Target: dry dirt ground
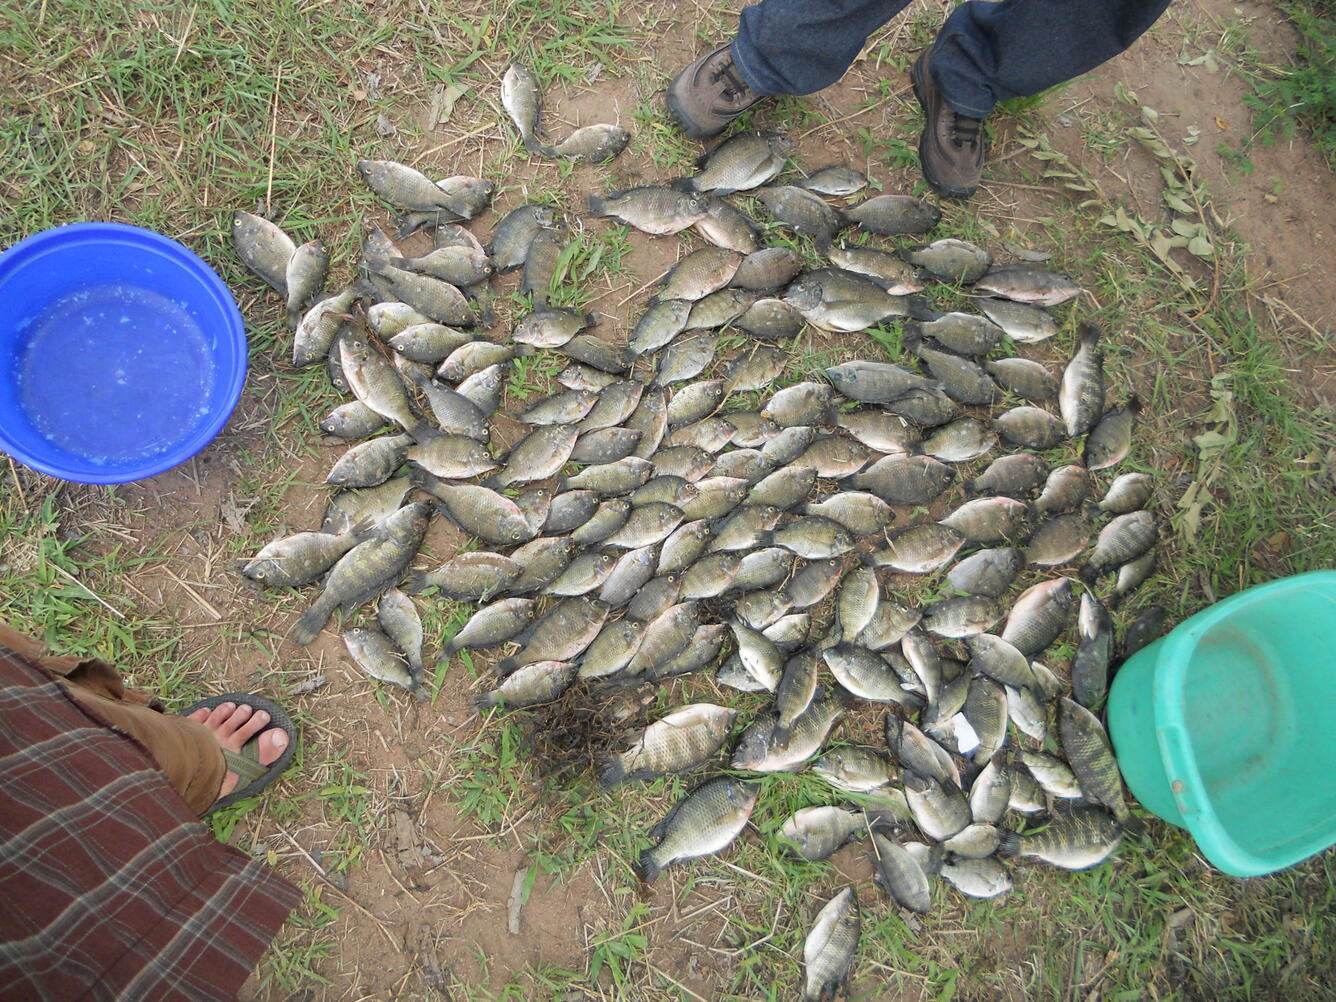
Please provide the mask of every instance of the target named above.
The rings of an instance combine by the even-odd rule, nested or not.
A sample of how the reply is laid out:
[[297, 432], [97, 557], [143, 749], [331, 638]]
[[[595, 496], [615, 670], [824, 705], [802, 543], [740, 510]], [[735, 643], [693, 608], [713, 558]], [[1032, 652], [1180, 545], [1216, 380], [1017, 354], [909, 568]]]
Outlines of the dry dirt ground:
[[[339, 909], [332, 954], [316, 964], [327, 985], [311, 984], [307, 998], [347, 999], [449, 997], [449, 984], [499, 985], [526, 964], [583, 971], [594, 931], [620, 927], [628, 897], [613, 894], [627, 870], [597, 850], [561, 882], [540, 875], [522, 912], [522, 936], [507, 931], [507, 903], [517, 869], [529, 863], [530, 831], [551, 809], [540, 799], [518, 808], [496, 827], [461, 818], [455, 794], [466, 775], [467, 749], [490, 733], [465, 707], [473, 679], [456, 661], [432, 703], [377, 691], [350, 660], [332, 627], [304, 650], [280, 639], [301, 606], [297, 599], [259, 595], [240, 578], [226, 543], [252, 495], [246, 479], [252, 453], [266, 444], [279, 375], [259, 370], [250, 381], [233, 422], [212, 446], [183, 468], [117, 492], [137, 516], [122, 520], [126, 548], [169, 557], [126, 584], [142, 603], [181, 623], [191, 644], [207, 649], [201, 683], [216, 690], [323, 680], [317, 689], [290, 699], [304, 725], [303, 791], [350, 770], [370, 793], [368, 812], [331, 822], [309, 805], [279, 825], [261, 809], [243, 820], [231, 837], [241, 848], [269, 850], [283, 875], [312, 883], [324, 848], [341, 842], [340, 825], [374, 826], [369, 849], [341, 876], [314, 882], [326, 904]], [[1202, 137], [1193, 154], [1221, 212], [1248, 246], [1248, 275], [1282, 315], [1295, 314], [1329, 338], [1336, 308], [1330, 261], [1336, 248], [1336, 182], [1323, 160], [1302, 142], [1251, 153], [1257, 170], [1245, 177], [1214, 151], [1218, 139], [1235, 141], [1249, 129], [1244, 83], [1225, 66], [1215, 73], [1179, 60], [1217, 44], [1218, 24], [1251, 18], [1250, 44], [1280, 57], [1290, 41], [1277, 12], [1262, 4], [1199, 0], [1178, 5], [1129, 53], [1060, 91], [1034, 112], [1053, 141], [1127, 205], [1153, 207], [1157, 182], [1153, 165], [1132, 147], [1118, 146], [1105, 159], [1085, 145], [1085, 136], [1126, 120], [1114, 88], [1134, 89], [1176, 136], [1195, 125]], [[649, 961], [697, 998], [711, 998], [736, 956], [737, 943], [721, 941], [721, 913], [742, 905], [742, 884], [682, 889], [686, 874], [670, 872], [648, 897]], [[878, 37], [846, 79], [812, 99], [831, 124], [800, 133], [799, 161], [813, 167], [833, 161], [867, 168], [857, 131], [900, 135], [909, 109], [907, 75], [877, 58], [883, 42], [910, 46], [907, 16]], [[691, 5], [682, 5], [669, 30], [648, 41], [661, 72], [605, 78], [549, 94], [547, 116], [554, 127], [617, 120], [630, 127], [636, 106], [659, 100], [668, 73], [703, 45]], [[1001, 120], [984, 189], [968, 208], [1006, 240], [1047, 247], [1053, 219], [1071, 207], [1064, 194], [1030, 179], [1034, 171], [1009, 122]], [[647, 284], [682, 252], [680, 244], [633, 234], [624, 278], [589, 305], [605, 315], [604, 336], [620, 337], [648, 296]], [[317, 525], [324, 500], [318, 485], [340, 446], [327, 443], [315, 453], [293, 447], [283, 520], [294, 530]], [[463, 171], [477, 169], [504, 141], [498, 125], [463, 139], [446, 129], [428, 135], [425, 145], [441, 149], [425, 160]], [[1336, 352], [1296, 360], [1296, 374], [1314, 407], [1336, 407]], [[663, 177], [642, 146], [634, 146], [610, 171], [620, 184]], [[999, 970], [1026, 963], [1027, 941], [1013, 930], [990, 930]], [[498, 213], [524, 200], [523, 177], [553, 169], [516, 163], [521, 179], [496, 207]], [[605, 172], [580, 166], [566, 187], [575, 191], [600, 190]], [[249, 288], [240, 295], [247, 316], [280, 309], [274, 299]], [[838, 869], [864, 882], [870, 875], [862, 853], [844, 849]], [[438, 520], [429, 545], [439, 557], [457, 542]], [[914, 175], [869, 171], [891, 191], [908, 189]], [[961, 918], [949, 911], [931, 918], [946, 942]], [[884, 79], [893, 91], [859, 111]], [[484, 233], [498, 215], [487, 215], [477, 228]], [[1195, 374], [1198, 394], [1208, 374]]]

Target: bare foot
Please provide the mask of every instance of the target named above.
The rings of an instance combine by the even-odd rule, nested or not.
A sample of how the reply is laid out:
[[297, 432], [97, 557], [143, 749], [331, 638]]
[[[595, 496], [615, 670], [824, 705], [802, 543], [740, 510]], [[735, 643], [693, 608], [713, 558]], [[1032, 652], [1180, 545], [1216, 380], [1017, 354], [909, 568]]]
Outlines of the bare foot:
[[[226, 702], [212, 709], [200, 708], [188, 715], [188, 719], [204, 724], [213, 734], [223, 748], [237, 752], [270, 722], [270, 715], [264, 710], [255, 711], [249, 705]], [[273, 727], [259, 738], [259, 760], [262, 765], [270, 765], [279, 758], [287, 746], [289, 737], [285, 731]], [[227, 795], [235, 789], [240, 779], [235, 772], [227, 771], [219, 792], [219, 798]]]

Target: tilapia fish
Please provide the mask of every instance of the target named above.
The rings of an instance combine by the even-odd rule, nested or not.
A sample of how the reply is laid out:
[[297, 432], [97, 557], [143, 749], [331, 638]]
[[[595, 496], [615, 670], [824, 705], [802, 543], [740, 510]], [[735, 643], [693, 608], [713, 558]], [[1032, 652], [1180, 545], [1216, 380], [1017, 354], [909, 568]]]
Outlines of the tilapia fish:
[[702, 702], [681, 707], [649, 726], [627, 751], [609, 757], [602, 766], [599, 778], [600, 785], [606, 790], [624, 781], [686, 771], [702, 763], [718, 752], [727, 738], [736, 710]]
[[666, 866], [674, 862], [711, 854], [726, 848], [745, 827], [759, 794], [759, 786], [720, 776], [704, 783], [678, 803], [667, 816], [650, 831], [649, 836], [658, 845], [644, 851], [634, 869], [644, 883], [652, 883]]

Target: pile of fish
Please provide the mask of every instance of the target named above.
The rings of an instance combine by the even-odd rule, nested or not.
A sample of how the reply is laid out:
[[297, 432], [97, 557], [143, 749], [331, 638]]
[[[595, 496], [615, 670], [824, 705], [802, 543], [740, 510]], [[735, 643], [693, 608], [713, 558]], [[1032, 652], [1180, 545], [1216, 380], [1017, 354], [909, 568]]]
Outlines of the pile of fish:
[[[761, 699], [751, 722], [734, 741], [735, 709], [704, 701], [675, 708], [602, 765], [602, 787], [695, 769], [726, 752], [732, 772], [810, 771], [829, 786], [831, 804], [803, 809], [783, 823], [781, 850], [817, 861], [862, 838], [891, 903], [925, 913], [938, 878], [970, 897], [997, 897], [1012, 887], [1005, 858], [1026, 857], [1077, 870], [1112, 855], [1131, 820], [1099, 710], [1118, 654], [1111, 611], [1152, 573], [1158, 530], [1147, 473], [1110, 473], [1129, 453], [1138, 401], [1107, 399], [1098, 327], [1082, 322], [1076, 351], [1060, 374], [1014, 352], [1059, 331], [1047, 308], [1079, 295], [1075, 283], [1032, 262], [996, 263], [985, 249], [951, 238], [891, 250], [834, 240], [847, 227], [876, 235], [921, 234], [938, 224], [938, 210], [914, 198], [886, 194], [838, 208], [868, 182], [858, 171], [833, 165], [786, 186], [766, 186], [788, 167], [788, 140], [750, 131], [721, 142], [691, 178], [588, 199], [591, 212], [657, 235], [693, 228], [710, 244], [686, 255], [665, 277], [624, 341], [589, 333], [597, 318], [548, 304], [569, 232], [552, 207], [524, 204], [503, 216], [485, 246], [461, 224], [487, 207], [492, 186], [474, 177], [435, 181], [401, 163], [362, 161], [360, 176], [404, 215], [400, 234], [429, 230], [435, 250], [407, 257], [380, 228], [368, 228], [356, 283], [319, 301], [326, 262], [318, 244], [297, 248], [273, 223], [239, 211], [233, 236], [241, 258], [283, 296], [294, 327], [294, 364], [327, 365], [332, 384], [354, 396], [320, 423], [325, 432], [354, 441], [327, 476], [333, 490], [321, 529], [270, 543], [243, 570], [265, 587], [322, 585], [290, 636], [309, 644], [337, 609], [347, 614], [378, 596], [377, 626], [344, 633], [350, 654], [372, 677], [416, 691], [423, 684], [422, 629], [411, 595], [480, 603], [442, 652], [495, 650], [498, 685], [473, 703], [508, 710], [554, 701], [572, 684], [647, 686], [694, 675]], [[724, 774], [696, 786], [655, 828], [635, 869], [649, 883], [668, 865], [724, 850], [757, 809], [759, 785]], [[806, 943], [807, 999], [831, 997], [847, 976], [859, 935], [857, 895], [847, 887], [823, 909]], [[508, 451], [494, 448], [506, 368], [516, 356], [542, 351], [566, 356], [559, 389], [510, 416], [524, 431]], [[902, 324], [902, 364], [864, 358], [800, 373], [786, 344], [809, 327], [836, 333], [851, 356], [874, 348], [854, 333], [892, 321]], [[481, 331], [492, 280], [518, 268], [534, 309], [501, 338]], [[779, 226], [812, 237], [830, 264], [814, 268], [789, 247], [763, 245], [764, 227], [723, 195], [752, 190]], [[481, 544], [432, 567], [409, 570], [437, 511]], [[537, 131], [533, 79], [511, 69], [503, 93], [526, 141]], [[884, 744], [848, 744], [838, 729], [856, 707], [884, 706]], [[958, 284], [980, 311], [939, 313], [922, 294], [929, 280]], [[1076, 619], [1076, 654], [1068, 672], [1040, 660]], [[715, 358], [725, 331], [743, 331], [748, 342], [728, 359]]]

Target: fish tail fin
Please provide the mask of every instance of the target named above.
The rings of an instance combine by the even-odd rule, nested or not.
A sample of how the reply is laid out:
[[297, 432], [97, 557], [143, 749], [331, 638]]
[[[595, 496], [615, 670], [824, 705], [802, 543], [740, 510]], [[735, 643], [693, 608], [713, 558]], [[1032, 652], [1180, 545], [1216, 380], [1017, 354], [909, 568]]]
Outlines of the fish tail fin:
[[1097, 344], [1101, 336], [1101, 330], [1096, 324], [1086, 321], [1079, 323], [1078, 332], [1079, 339], [1082, 344], [1088, 344], [1093, 345]]
[[695, 193], [697, 190], [694, 177], [684, 177], [671, 180], [667, 182], [667, 186], [677, 191], [689, 193]]
[[941, 317], [941, 313], [935, 309], [926, 297], [918, 295], [907, 295], [906, 300], [907, 315], [917, 320], [930, 322]]
[[921, 322], [915, 321], [905, 322], [903, 326], [902, 344], [905, 349], [912, 351], [924, 340], [925, 336], [922, 330]]
[[1011, 858], [1018, 856], [1020, 847], [1019, 836], [1016, 832], [1004, 828], [999, 830], [999, 842], [997, 852], [1000, 857]]
[[311, 607], [294, 625], [288, 634], [290, 641], [303, 646], [310, 644], [316, 637], [328, 621], [333, 611], [332, 607], [318, 599]]
[[495, 670], [498, 675], [504, 676], [513, 673], [519, 666], [516, 656], [507, 657], [496, 663]]
[[552, 146], [544, 144], [532, 135], [523, 137], [523, 144], [525, 149], [533, 155], [550, 159], [554, 159], [557, 155]]
[[662, 871], [662, 867], [654, 857], [653, 849], [643, 851], [637, 863], [632, 864], [633, 871], [644, 884], [650, 884], [654, 882]]
[[402, 591], [410, 595], [418, 594], [425, 590], [428, 586], [425, 573], [418, 571], [410, 571], [400, 586]]
[[414, 262], [410, 259], [402, 257], [389, 257], [386, 262], [396, 267], [407, 270], [411, 270]]
[[487, 692], [470, 697], [469, 702], [471, 708], [480, 713], [497, 705], [500, 701], [499, 695], [495, 692]]
[[1093, 586], [1097, 581], [1101, 572], [1094, 564], [1088, 564], [1079, 570], [1079, 578], [1086, 586]]
[[1142, 405], [1139, 395], [1133, 394], [1126, 400], [1126, 405], [1131, 413], [1136, 414], [1140, 412]]
[[628, 778], [625, 768], [619, 755], [610, 755], [599, 763], [598, 783], [602, 790], [609, 790], [623, 782]]
[[367, 516], [356, 523], [346, 530], [349, 537], [360, 542], [365, 540], [373, 535], [378, 523], [375, 518], [371, 516]]
[[606, 208], [606, 203], [604, 199], [590, 194], [587, 198], [587, 204], [590, 215], [594, 217], [603, 217], [607, 215]]

